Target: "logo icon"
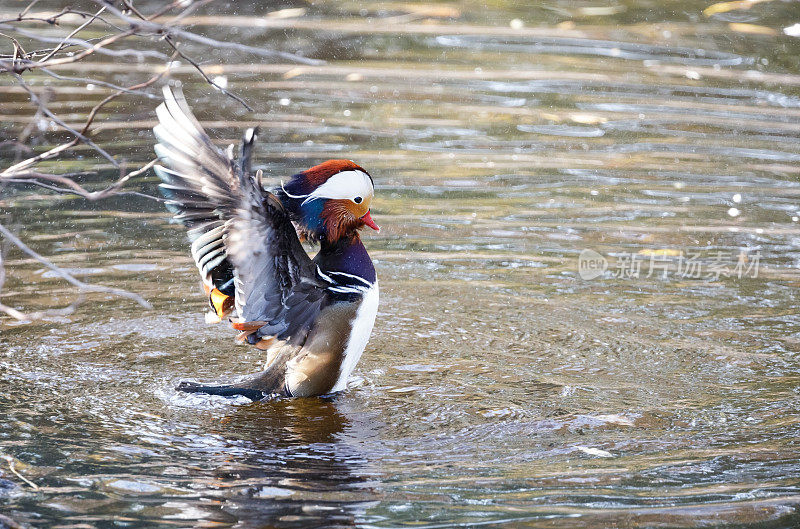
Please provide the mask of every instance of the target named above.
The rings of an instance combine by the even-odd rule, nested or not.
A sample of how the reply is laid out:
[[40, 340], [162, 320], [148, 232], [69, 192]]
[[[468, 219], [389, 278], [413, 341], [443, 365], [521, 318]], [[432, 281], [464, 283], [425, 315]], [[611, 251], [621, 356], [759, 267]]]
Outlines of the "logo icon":
[[594, 250], [588, 249], [583, 249], [579, 255], [578, 262], [578, 272], [580, 277], [585, 280], [591, 280], [601, 276], [608, 268], [608, 262], [606, 258]]

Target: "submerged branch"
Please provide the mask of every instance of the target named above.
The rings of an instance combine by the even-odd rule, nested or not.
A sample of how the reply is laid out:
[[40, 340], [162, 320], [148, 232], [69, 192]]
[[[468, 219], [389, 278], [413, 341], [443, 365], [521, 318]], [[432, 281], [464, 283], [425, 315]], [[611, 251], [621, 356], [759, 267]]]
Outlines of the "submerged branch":
[[15, 464], [14, 458], [10, 456], [4, 454], [2, 456], [8, 464], [10, 471], [15, 475], [34, 490], [38, 490], [39, 488], [37, 485], [26, 478], [16, 469]]
[[27, 323], [48, 318], [68, 316], [74, 314], [79, 306], [85, 302], [86, 299], [82, 294], [78, 299], [67, 306], [59, 309], [49, 309], [44, 311], [28, 312], [24, 313], [7, 305], [0, 303], [0, 311], [20, 322]]
[[[30, 313], [24, 313], [10, 306], [0, 303], [0, 312], [4, 313], [14, 319], [21, 322], [29, 322], [55, 316], [64, 316], [72, 314], [76, 311], [77, 307], [85, 301], [85, 297], [81, 293], [76, 301], [66, 307], [59, 309], [51, 309], [43, 311], [39, 311]], [[3, 259], [3, 253], [0, 247], [0, 292], [5, 283], [6, 274]]]

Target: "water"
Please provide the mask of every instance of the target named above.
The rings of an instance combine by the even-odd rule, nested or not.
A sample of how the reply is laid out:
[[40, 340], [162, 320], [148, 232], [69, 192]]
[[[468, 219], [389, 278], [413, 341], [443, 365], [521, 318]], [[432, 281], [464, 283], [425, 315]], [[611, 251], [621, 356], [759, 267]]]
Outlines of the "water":
[[[234, 345], [231, 330], [202, 323], [204, 304], [182, 231], [155, 202], [129, 195], [92, 204], [30, 188], [1, 190], [2, 220], [35, 249], [88, 281], [140, 292], [155, 307], [148, 311], [122, 299], [92, 293], [76, 313], [22, 326], [4, 318], [0, 327], [0, 449], [39, 490], [29, 488], [1, 461], [2, 477], [15, 485], [0, 489], [0, 512], [35, 527], [453, 527], [796, 527], [799, 523], [800, 319], [797, 314], [800, 256], [800, 109], [799, 40], [781, 33], [800, 17], [793, 3], [769, 2], [707, 18], [695, 3], [593, 5], [570, 1], [525, 8], [502, 4], [328, 3], [309, 5], [304, 18], [260, 21], [244, 12], [192, 20], [211, 35], [303, 53], [328, 62], [315, 67], [268, 63], [226, 51], [205, 51], [206, 68], [252, 104], [252, 113], [206, 86], [185, 65], [174, 71], [198, 115], [222, 143], [231, 142], [249, 125], [263, 126], [255, 164], [277, 180], [328, 158], [350, 157], [372, 172], [378, 188], [372, 214], [383, 231], [364, 235], [380, 276], [382, 299], [374, 334], [348, 391], [336, 398], [254, 403], [175, 393], [173, 386], [183, 379], [212, 380], [254, 371], [262, 360], [259, 351]], [[150, 160], [155, 101], [131, 98], [108, 109], [95, 140], [136, 167]], [[31, 260], [11, 248], [2, 302], [28, 312], [69, 305], [78, 294]], [[25, 96], [2, 80], [2, 139], [12, 138], [31, 119]], [[52, 81], [54, 104], [76, 124], [106, 91], [66, 90], [67, 84]], [[75, 69], [74, 75], [107, 75], [120, 84], [145, 79], [154, 69], [98, 60]], [[582, 279], [578, 259], [584, 249], [599, 253], [600, 277]], [[49, 169], [78, 170], [99, 164], [86, 149], [86, 158], [50, 164]], [[154, 194], [155, 178], [150, 175], [130, 188]]]

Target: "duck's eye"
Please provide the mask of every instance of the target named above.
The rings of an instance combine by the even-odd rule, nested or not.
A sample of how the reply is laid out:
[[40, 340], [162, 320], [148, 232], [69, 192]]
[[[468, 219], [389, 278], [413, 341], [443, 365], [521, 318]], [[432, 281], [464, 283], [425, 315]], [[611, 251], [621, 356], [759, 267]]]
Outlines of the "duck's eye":
[[358, 196], [353, 199], [353, 200], [356, 204], [360, 204], [363, 200], [362, 197]]

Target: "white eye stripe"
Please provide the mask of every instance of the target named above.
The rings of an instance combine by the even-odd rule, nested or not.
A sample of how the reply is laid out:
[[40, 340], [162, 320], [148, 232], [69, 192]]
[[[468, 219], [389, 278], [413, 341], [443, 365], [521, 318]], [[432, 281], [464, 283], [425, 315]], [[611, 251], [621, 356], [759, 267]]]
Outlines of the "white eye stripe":
[[357, 170], [341, 171], [333, 176], [306, 197], [302, 204], [305, 204], [316, 199], [352, 199], [355, 197], [371, 197], [374, 193], [373, 185], [369, 175], [362, 171]]

